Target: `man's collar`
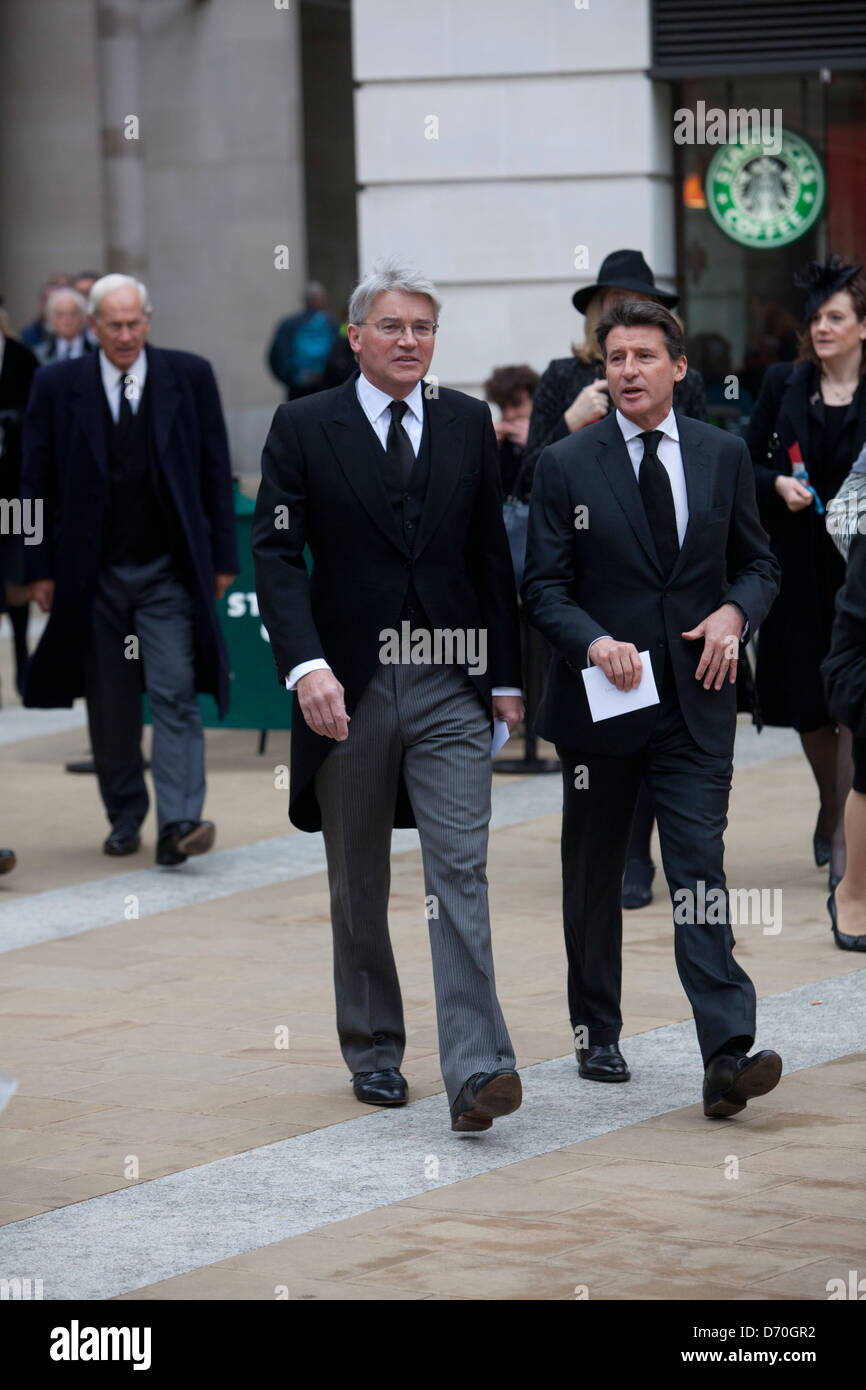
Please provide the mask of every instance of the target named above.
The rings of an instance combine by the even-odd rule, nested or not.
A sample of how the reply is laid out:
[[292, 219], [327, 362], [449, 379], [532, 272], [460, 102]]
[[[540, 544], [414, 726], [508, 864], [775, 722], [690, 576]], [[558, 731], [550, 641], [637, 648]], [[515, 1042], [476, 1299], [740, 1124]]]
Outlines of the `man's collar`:
[[[617, 408], [615, 413], [618, 425], [626, 443], [644, 432], [639, 424], [630, 420]], [[667, 416], [654, 428], [675, 441], [679, 440], [678, 428], [674, 411], [672, 407]]]
[[[389, 395], [373, 384], [361, 370], [357, 382], [357, 391], [359, 398], [369, 414], [375, 419], [387, 409], [395, 398]], [[423, 404], [422, 383], [420, 379], [409, 395], [404, 398], [408, 407], [419, 421], [423, 423]]]
[[109, 360], [101, 347], [98, 351], [100, 367], [103, 379], [115, 384], [126, 375], [141, 378], [147, 370], [146, 355], [146, 349], [142, 349], [138, 357], [128, 370], [119, 368]]

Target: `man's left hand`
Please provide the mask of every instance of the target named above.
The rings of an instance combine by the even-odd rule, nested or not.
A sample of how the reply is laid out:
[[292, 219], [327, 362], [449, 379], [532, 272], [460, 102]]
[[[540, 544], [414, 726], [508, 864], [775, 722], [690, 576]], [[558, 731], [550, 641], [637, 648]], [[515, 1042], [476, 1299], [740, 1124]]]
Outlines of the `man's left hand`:
[[214, 596], [217, 601], [222, 598], [237, 576], [234, 574], [216, 573], [214, 576]]
[[492, 706], [494, 718], [498, 720], [503, 720], [507, 723], [509, 736], [525, 717], [525, 711], [522, 699], [518, 696], [509, 696], [503, 695], [492, 697]]
[[693, 629], [681, 634], [685, 640], [694, 640], [703, 636], [704, 647], [695, 675], [695, 679], [702, 680], [707, 691], [713, 686], [717, 691], [722, 688], [726, 675], [731, 684], [736, 683], [740, 638], [744, 625], [743, 613], [734, 604], [723, 604]]

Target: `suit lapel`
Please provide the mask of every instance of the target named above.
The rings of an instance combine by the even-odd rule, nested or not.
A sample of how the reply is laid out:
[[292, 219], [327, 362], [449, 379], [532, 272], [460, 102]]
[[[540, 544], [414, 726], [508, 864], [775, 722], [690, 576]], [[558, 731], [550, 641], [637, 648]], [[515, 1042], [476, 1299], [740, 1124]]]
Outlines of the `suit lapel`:
[[80, 430], [101, 472], [107, 475], [107, 458], [105, 432], [105, 398], [101, 381], [99, 353], [95, 352], [80, 359], [81, 365], [76, 372], [72, 396], [74, 413]]
[[147, 377], [150, 387], [150, 403], [155, 445], [158, 465], [165, 476], [169, 476], [170, 471], [166, 466], [169, 439], [181, 397], [176, 378], [161, 351], [148, 346], [146, 350], [147, 362]]
[[357, 372], [344, 385], [332, 418], [322, 422], [322, 427], [348, 484], [372, 520], [388, 539], [404, 554], [409, 552], [387, 493], [383, 476], [382, 461], [383, 450], [372, 427], [364, 414], [356, 393]]
[[597, 458], [618, 503], [624, 512], [636, 536], [653, 565], [661, 572], [661, 567], [632, 463], [614, 411], [604, 418], [600, 432]]
[[686, 488], [688, 507], [688, 523], [678, 557], [668, 578], [673, 580], [686, 562], [690, 552], [699, 538], [701, 529], [701, 518], [708, 508], [710, 489], [709, 463], [704, 449], [701, 431], [693, 429], [691, 421], [686, 417], [676, 416]]
[[429, 430], [430, 458], [429, 479], [414, 552], [417, 558], [440, 523], [455, 490], [462, 470], [465, 445], [465, 422], [458, 417], [437, 397], [425, 401], [425, 423]]

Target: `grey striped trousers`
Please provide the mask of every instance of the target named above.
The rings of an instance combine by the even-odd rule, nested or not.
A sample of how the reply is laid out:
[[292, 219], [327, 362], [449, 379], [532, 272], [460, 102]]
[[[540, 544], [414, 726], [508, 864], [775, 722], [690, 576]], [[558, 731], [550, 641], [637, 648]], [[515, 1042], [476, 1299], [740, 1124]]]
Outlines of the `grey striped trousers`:
[[460, 667], [428, 665], [383, 665], [377, 670], [350, 719], [348, 739], [333, 746], [316, 777], [316, 791], [322, 814], [330, 885], [337, 1023], [342, 1054], [352, 1073], [400, 1066], [406, 1041], [402, 1001], [388, 929], [391, 833], [401, 767], [420, 833], [433, 967], [441, 1068], [450, 1103], [473, 1073], [515, 1067], [515, 1057], [496, 994], [489, 919], [486, 866], [492, 771], [489, 716], [471, 683]]

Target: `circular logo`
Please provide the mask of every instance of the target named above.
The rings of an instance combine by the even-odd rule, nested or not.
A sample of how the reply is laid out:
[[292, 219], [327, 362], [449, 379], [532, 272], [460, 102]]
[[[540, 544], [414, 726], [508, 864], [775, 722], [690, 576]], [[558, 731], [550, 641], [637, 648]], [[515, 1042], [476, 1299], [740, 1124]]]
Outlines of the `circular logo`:
[[818, 156], [806, 140], [792, 133], [782, 131], [778, 149], [759, 143], [724, 145], [713, 156], [706, 173], [705, 190], [708, 208], [715, 222], [734, 241], [753, 248], [767, 249], [788, 244], [802, 237], [816, 221], [823, 206], [825, 194], [825, 176]]

